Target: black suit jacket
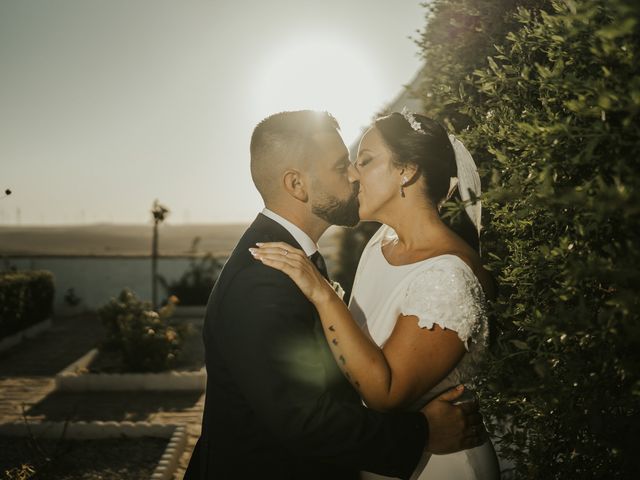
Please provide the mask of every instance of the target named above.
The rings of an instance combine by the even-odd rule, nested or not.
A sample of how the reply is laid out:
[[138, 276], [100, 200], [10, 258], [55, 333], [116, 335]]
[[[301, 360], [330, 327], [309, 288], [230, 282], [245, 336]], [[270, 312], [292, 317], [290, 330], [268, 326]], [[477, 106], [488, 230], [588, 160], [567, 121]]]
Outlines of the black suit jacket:
[[282, 272], [265, 266], [250, 255], [248, 248], [261, 241], [283, 241], [300, 248], [288, 231], [276, 222], [260, 214], [242, 237], [223, 269], [208, 302], [203, 334], [206, 356], [207, 382], [202, 431], [185, 476], [187, 480], [261, 478], [296, 479], [355, 479], [359, 469], [406, 478], [412, 473], [426, 442], [428, 431], [426, 419], [420, 412], [380, 413], [363, 407], [358, 394], [346, 380], [337, 366], [324, 336], [317, 312], [293, 282]]

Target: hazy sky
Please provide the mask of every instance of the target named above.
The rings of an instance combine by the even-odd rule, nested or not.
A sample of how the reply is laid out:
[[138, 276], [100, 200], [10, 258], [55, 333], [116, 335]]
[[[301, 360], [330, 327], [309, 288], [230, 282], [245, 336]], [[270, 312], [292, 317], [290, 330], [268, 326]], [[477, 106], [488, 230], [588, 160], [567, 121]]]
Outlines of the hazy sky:
[[148, 222], [150, 206], [156, 197], [171, 210], [170, 222], [246, 222], [263, 206], [250, 180], [248, 146], [252, 127], [266, 115], [285, 109], [312, 108], [330, 110], [342, 125], [343, 138], [349, 145], [378, 109], [394, 98], [419, 69], [418, 47], [408, 38], [424, 27], [424, 11], [419, 0], [294, 0], [231, 1], [153, 0], [0, 0], [0, 191], [10, 187], [15, 193], [0, 200], [0, 225], [31, 224], [117, 222]]

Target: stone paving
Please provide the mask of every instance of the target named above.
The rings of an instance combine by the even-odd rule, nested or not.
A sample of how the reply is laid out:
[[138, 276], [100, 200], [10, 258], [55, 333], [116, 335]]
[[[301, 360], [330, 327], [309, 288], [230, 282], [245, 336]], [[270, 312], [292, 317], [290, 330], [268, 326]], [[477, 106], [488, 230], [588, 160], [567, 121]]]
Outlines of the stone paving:
[[136, 392], [134, 396], [129, 392], [55, 392], [54, 375], [76, 360], [95, 346], [102, 337], [102, 328], [96, 315], [89, 314], [54, 319], [52, 328], [38, 336], [0, 354], [0, 423], [20, 421], [26, 417], [31, 421], [77, 421], [81, 420], [144, 421], [169, 424], [185, 424], [189, 435], [186, 449], [174, 478], [181, 480], [200, 432], [204, 395], [200, 392]]

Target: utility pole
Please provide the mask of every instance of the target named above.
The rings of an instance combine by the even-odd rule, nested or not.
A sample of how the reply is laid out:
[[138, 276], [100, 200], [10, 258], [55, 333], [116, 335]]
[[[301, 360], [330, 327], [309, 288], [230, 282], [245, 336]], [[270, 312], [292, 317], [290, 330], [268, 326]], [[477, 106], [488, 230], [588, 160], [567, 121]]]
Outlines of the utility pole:
[[157, 293], [157, 271], [158, 249], [158, 225], [164, 221], [169, 211], [167, 208], [159, 204], [158, 200], [156, 199], [153, 204], [151, 212], [153, 217], [154, 224], [153, 225], [152, 252], [152, 273], [151, 277], [152, 281], [152, 304], [154, 309], [158, 308]]

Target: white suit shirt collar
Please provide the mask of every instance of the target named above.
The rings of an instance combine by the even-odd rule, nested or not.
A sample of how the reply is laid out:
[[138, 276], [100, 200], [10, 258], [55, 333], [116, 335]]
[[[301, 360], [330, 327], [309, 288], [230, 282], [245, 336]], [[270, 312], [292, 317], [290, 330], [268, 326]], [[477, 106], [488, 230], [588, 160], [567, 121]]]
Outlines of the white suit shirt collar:
[[318, 246], [304, 231], [294, 224], [278, 214], [265, 207], [261, 213], [271, 219], [278, 223], [290, 233], [302, 248], [307, 256], [310, 256], [318, 250]]

